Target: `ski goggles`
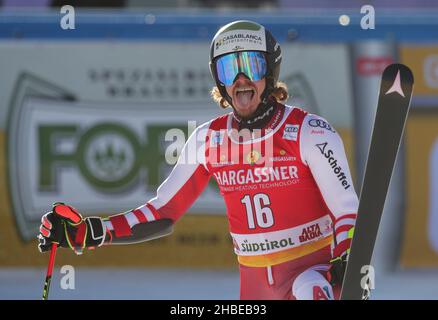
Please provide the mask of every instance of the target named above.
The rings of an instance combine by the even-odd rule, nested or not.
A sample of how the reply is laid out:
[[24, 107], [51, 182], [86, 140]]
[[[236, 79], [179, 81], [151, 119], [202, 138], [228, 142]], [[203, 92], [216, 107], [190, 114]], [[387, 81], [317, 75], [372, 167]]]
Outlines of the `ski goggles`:
[[216, 68], [218, 80], [225, 85], [229, 86], [233, 84], [238, 74], [242, 73], [248, 77], [252, 81], [262, 80], [265, 76], [267, 71], [267, 64], [265, 56], [263, 52], [255, 51], [241, 51], [243, 52], [230, 53], [219, 58], [216, 62]]

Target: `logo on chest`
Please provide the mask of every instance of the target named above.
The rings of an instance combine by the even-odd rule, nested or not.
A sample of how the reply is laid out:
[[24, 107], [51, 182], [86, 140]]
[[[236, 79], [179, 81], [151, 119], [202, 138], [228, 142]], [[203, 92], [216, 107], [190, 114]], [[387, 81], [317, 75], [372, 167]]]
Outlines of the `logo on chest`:
[[276, 167], [258, 167], [234, 170], [220, 170], [213, 173], [219, 186], [224, 186], [245, 185], [249, 184], [282, 181], [297, 182], [299, 181], [298, 168], [295, 166], [280, 166]]
[[216, 147], [222, 145], [224, 140], [225, 132], [221, 130], [222, 131], [215, 131], [211, 134], [210, 147]]
[[255, 164], [260, 158], [260, 154], [257, 150], [253, 150], [249, 152], [246, 157], [247, 163], [251, 164]]
[[279, 155], [275, 156], [270, 158], [270, 161], [274, 162], [279, 161], [284, 161], [282, 162], [289, 161], [293, 162], [297, 160], [296, 156], [290, 155], [283, 149], [282, 148], [279, 152]]
[[283, 132], [283, 139], [287, 140], [296, 141], [297, 141], [298, 133], [299, 129], [299, 125], [295, 125], [287, 124], [286, 125]]

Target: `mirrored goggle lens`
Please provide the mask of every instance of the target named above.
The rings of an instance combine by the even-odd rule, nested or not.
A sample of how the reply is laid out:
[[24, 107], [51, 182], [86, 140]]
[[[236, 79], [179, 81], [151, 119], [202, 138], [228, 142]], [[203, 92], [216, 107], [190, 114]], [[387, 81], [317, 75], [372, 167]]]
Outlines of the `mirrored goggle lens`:
[[245, 74], [251, 81], [261, 80], [266, 74], [267, 68], [266, 58], [262, 52], [255, 52], [246, 51], [242, 52], [232, 53], [219, 58], [216, 63], [216, 68], [219, 81], [227, 86], [232, 85], [237, 75], [241, 73]]

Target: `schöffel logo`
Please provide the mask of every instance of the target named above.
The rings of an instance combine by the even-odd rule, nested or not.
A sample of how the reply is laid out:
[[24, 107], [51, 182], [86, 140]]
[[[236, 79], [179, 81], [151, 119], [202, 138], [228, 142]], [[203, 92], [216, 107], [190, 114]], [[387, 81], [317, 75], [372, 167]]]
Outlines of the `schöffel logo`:
[[341, 166], [338, 165], [337, 160], [337, 159], [333, 157], [334, 153], [334, 151], [330, 149], [326, 150], [328, 144], [327, 142], [319, 144], [316, 144], [316, 146], [328, 161], [328, 162], [331, 167], [344, 188], [346, 191], [349, 187], [350, 189], [350, 184], [348, 183], [347, 178]]
[[322, 233], [318, 224], [313, 224], [313, 225], [303, 228], [302, 234], [299, 237], [300, 244], [301, 243], [306, 242], [322, 236]]
[[325, 121], [321, 119], [312, 119], [307, 123], [312, 127], [318, 127], [324, 129], [325, 129], [334, 133], [335, 133], [335, 130]]

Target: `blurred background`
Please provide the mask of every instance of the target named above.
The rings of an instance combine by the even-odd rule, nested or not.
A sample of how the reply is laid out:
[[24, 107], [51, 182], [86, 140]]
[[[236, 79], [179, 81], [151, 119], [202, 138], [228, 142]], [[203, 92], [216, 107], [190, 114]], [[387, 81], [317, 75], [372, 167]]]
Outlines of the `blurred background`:
[[[271, 0], [122, 0], [100, 1], [0, 0], [0, 299], [40, 299], [49, 255], [38, 253], [36, 239], [40, 217], [50, 209], [52, 201], [65, 201], [86, 215], [109, 215], [137, 207], [151, 198], [172, 167], [165, 159], [166, 148], [171, 144], [181, 145], [185, 141], [175, 141], [167, 135], [169, 129], [176, 128], [187, 134], [196, 126], [224, 112], [211, 99], [209, 93], [213, 85], [208, 66], [210, 41], [220, 26], [237, 19], [255, 20], [270, 29], [282, 46], [283, 58], [280, 79], [287, 84], [292, 95], [287, 104], [297, 105], [327, 118], [343, 138], [357, 192], [360, 191], [376, 106], [380, 75], [386, 65], [396, 61], [406, 64], [414, 71], [415, 81], [412, 106], [388, 195], [372, 261], [376, 278], [372, 299], [437, 299], [438, 292], [438, 5], [435, 1]], [[77, 256], [66, 250], [58, 251], [51, 291], [51, 299], [239, 299], [239, 279], [237, 262], [229, 234], [223, 201], [213, 182], [177, 225], [174, 234], [169, 237], [142, 244], [106, 247]], [[74, 289], [61, 289], [66, 265], [74, 266]]]

